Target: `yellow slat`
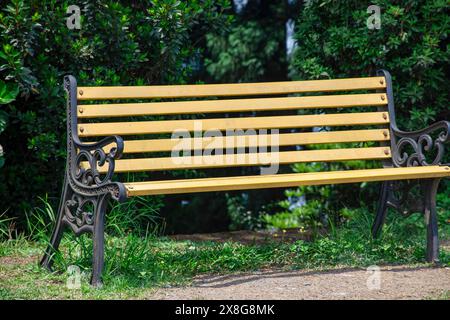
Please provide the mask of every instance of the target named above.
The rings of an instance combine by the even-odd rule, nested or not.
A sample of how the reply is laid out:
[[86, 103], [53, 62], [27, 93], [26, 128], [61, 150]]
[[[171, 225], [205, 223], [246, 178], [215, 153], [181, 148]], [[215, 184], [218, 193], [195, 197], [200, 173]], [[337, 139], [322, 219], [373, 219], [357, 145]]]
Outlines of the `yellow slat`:
[[370, 181], [382, 181], [427, 178], [434, 178], [450, 176], [450, 167], [438, 166], [427, 166], [425, 167], [389, 168], [324, 172], [302, 173], [255, 176], [249, 176], [218, 178], [191, 179], [164, 181], [157, 181], [130, 183], [126, 183], [125, 186], [129, 197], [134, 196], [187, 193], [215, 191], [240, 190], [288, 187], [295, 187], [305, 185], [339, 184], [344, 183], [356, 183]]
[[82, 87], [78, 87], [77, 94], [78, 100], [126, 99], [135, 98], [145, 99], [146, 98], [168, 98], [191, 97], [220, 96], [261, 95], [272, 94], [282, 94], [323, 91], [327, 92], [338, 91], [366, 89], [381, 89], [386, 87], [384, 77], [368, 77], [364, 78], [353, 78], [326, 80], [318, 80], [254, 83], [224, 84], [173, 85], [137, 86], [122, 86]]
[[84, 105], [78, 105], [78, 118], [138, 116], [147, 115], [159, 115], [204, 113], [237, 112], [269, 110], [279, 110], [298, 109], [321, 108], [349, 107], [354, 106], [378, 106], [387, 104], [387, 96], [383, 93], [374, 93], [370, 94], [333, 95], [323, 96], [292, 97], [274, 98], [246, 99], [218, 100], [196, 101], [161, 102], [147, 103], [106, 104]]
[[[261, 165], [268, 165], [270, 161], [281, 164], [307, 162], [345, 161], [352, 160], [385, 159], [391, 156], [389, 147], [373, 147], [369, 148], [356, 148], [338, 149], [316, 150], [294, 151], [287, 151], [275, 153], [266, 152], [264, 153], [219, 155], [181, 157], [147, 158], [116, 160], [115, 165], [115, 172], [131, 172], [200, 168], [210, 168]], [[108, 165], [106, 164], [98, 170], [106, 173]], [[87, 162], [82, 164], [87, 167]], [[182, 159], [184, 162], [180, 163]]]
[[343, 126], [381, 124], [385, 124], [389, 123], [389, 118], [387, 112], [368, 112], [364, 113], [351, 113], [287, 116], [259, 117], [227, 118], [213, 119], [148, 121], [130, 122], [85, 123], [78, 125], [79, 137], [117, 135], [133, 135], [163, 133], [170, 133], [178, 130], [189, 131], [222, 130], [248, 129], [289, 128], [296, 128], [322, 126]]
[[[366, 130], [326, 131], [322, 132], [291, 133], [279, 134], [277, 142], [270, 134], [252, 135], [242, 136], [244, 137], [231, 136], [215, 137], [213, 142], [225, 147], [260, 147], [274, 145], [284, 146], [299, 145], [356, 142], [383, 141], [390, 141], [389, 129], [370, 129]], [[203, 138], [187, 138], [185, 139], [160, 139], [138, 140], [126, 140], [124, 143], [124, 153], [137, 153], [154, 152], [173, 151], [183, 140], [183, 145], [191, 146], [191, 150], [206, 149], [212, 149], [217, 147], [211, 145], [211, 139]], [[115, 145], [111, 144], [103, 149], [107, 152]]]

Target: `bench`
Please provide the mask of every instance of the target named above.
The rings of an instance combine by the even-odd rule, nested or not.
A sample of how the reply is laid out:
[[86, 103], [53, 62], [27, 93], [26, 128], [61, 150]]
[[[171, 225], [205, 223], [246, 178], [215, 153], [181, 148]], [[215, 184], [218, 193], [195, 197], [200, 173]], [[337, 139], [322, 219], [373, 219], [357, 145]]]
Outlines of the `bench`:
[[[423, 211], [427, 226], [427, 261], [438, 261], [438, 228], [437, 228], [436, 193], [441, 178], [450, 176], [450, 167], [443, 163], [444, 145], [449, 140], [450, 122], [440, 121], [421, 131], [405, 132], [397, 129], [390, 73], [381, 69], [374, 77], [268, 83], [78, 87], [73, 75], [64, 77], [64, 87], [67, 94], [67, 163], [57, 219], [50, 243], [40, 264], [51, 270], [52, 258], [59, 245], [64, 229], [68, 227], [77, 235], [86, 232], [93, 233], [93, 271], [91, 285], [100, 285], [104, 260], [104, 220], [109, 199], [121, 201], [138, 196], [382, 181], [379, 204], [372, 230], [374, 237], [380, 233], [388, 207], [396, 209], [405, 215], [411, 211]], [[374, 169], [279, 174], [267, 165], [363, 160], [380, 164]], [[210, 173], [208, 178], [167, 179], [167, 173], [174, 170], [199, 169]], [[423, 192], [419, 206], [410, 209], [407, 195], [411, 184], [420, 183]], [[220, 168], [239, 168], [244, 166], [261, 170], [255, 174], [239, 175], [234, 171], [219, 170]], [[127, 181], [130, 172], [141, 172], [140, 181]], [[234, 172], [232, 176], [213, 176], [218, 172]], [[320, 144], [321, 148], [310, 148]]]

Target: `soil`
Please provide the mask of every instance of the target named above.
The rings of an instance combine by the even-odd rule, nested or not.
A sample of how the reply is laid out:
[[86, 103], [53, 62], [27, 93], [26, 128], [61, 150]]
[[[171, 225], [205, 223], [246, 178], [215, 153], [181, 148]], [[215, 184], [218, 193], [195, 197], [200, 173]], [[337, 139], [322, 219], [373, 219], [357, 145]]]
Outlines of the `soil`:
[[[150, 299], [169, 299], [173, 300], [186, 299], [293, 299], [423, 299], [444, 297], [449, 297], [450, 287], [450, 267], [380, 266], [379, 286], [367, 287], [373, 273], [364, 269], [353, 269], [345, 268], [328, 271], [316, 271], [302, 270], [296, 271], [264, 270], [257, 272], [228, 275], [205, 275], [194, 278], [192, 285], [187, 287], [162, 288], [146, 297]], [[243, 243], [262, 243], [268, 241], [275, 241], [310, 240], [312, 235], [300, 232], [297, 228], [280, 232], [238, 231], [207, 234], [179, 235], [171, 237], [177, 240], [206, 241], [235, 241]], [[448, 250], [450, 246], [450, 241], [444, 239], [441, 243], [441, 248]]]
[[[268, 270], [257, 272], [228, 275], [208, 275], [195, 278], [192, 285], [188, 287], [161, 288], [145, 298], [149, 299], [166, 299], [175, 300], [190, 299], [194, 300], [203, 299], [244, 299], [280, 299], [285, 300], [314, 299], [420, 299], [439, 298], [450, 291], [450, 268], [415, 267], [407, 266], [382, 266], [380, 270], [380, 282], [370, 280], [374, 273], [365, 269], [339, 269], [328, 271], [284, 271]], [[368, 282], [373, 285], [368, 288]]]
[[[281, 231], [269, 231], [265, 230], [257, 231], [250, 231], [246, 230], [226, 232], [208, 233], [203, 233], [184, 235], [176, 235], [168, 236], [172, 239], [181, 241], [186, 240], [195, 241], [193, 242], [200, 241], [227, 242], [227, 241], [238, 242], [244, 244], [260, 244], [270, 242], [293, 242], [297, 240], [311, 241], [313, 236], [311, 232], [307, 231], [303, 231], [298, 228], [291, 228], [289, 229], [285, 229]], [[319, 234], [326, 231], [320, 230], [316, 232]]]

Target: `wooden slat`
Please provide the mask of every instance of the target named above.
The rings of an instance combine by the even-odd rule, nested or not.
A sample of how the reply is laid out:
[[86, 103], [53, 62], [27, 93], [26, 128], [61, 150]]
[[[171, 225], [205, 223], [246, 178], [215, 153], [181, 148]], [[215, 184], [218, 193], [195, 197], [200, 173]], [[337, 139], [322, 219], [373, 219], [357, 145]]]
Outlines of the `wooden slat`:
[[265, 95], [272, 94], [283, 94], [307, 92], [315, 92], [322, 91], [326, 92], [352, 90], [367, 89], [381, 89], [386, 87], [384, 77], [367, 77], [365, 78], [353, 78], [326, 80], [293, 81], [279, 82], [244, 83], [234, 84], [209, 84], [187, 85], [174, 85], [136, 86], [122, 86], [82, 87], [78, 87], [77, 94], [78, 100], [126, 99], [137, 98], [141, 99], [152, 98], [169, 98], [192, 97], [219, 96]]
[[165, 133], [171, 133], [178, 130], [189, 131], [224, 130], [246, 129], [291, 128], [296, 128], [322, 126], [339, 126], [366, 125], [385, 124], [389, 123], [389, 118], [387, 112], [368, 112], [364, 113], [350, 113], [311, 115], [260, 117], [227, 118], [213, 119], [148, 121], [130, 122], [87, 123], [78, 125], [79, 137], [117, 135], [131, 135]]
[[147, 115], [211, 113], [230, 112], [240, 112], [270, 110], [306, 109], [315, 108], [330, 108], [360, 106], [378, 106], [387, 104], [387, 96], [383, 93], [374, 93], [370, 94], [333, 95], [319, 96], [295, 97], [271, 98], [249, 99], [215, 100], [197, 101], [158, 102], [150, 103], [103, 104], [87, 105], [78, 105], [78, 118], [109, 117], [140, 116]]
[[[281, 164], [308, 162], [344, 161], [351, 160], [385, 159], [391, 157], [389, 147], [373, 147], [369, 148], [358, 148], [336, 149], [316, 150], [294, 151], [288, 151], [275, 153], [248, 153], [242, 154], [199, 156], [181, 157], [147, 158], [116, 160], [115, 165], [115, 172], [130, 172], [183, 169], [228, 167], [260, 165], [268, 165], [270, 160]], [[100, 172], [106, 172], [108, 165], [107, 164], [99, 168]], [[179, 163], [182, 159], [186, 162]], [[82, 164], [87, 167], [87, 162]]]
[[[226, 147], [261, 147], [275, 145], [284, 146], [332, 143], [360, 142], [381, 141], [390, 141], [389, 129], [370, 129], [368, 130], [325, 131], [321, 132], [291, 133], [279, 134], [277, 140], [269, 134], [253, 135], [248, 135], [239, 137], [233, 136], [214, 137], [215, 146], [211, 145], [211, 139], [203, 138], [169, 139], [128, 140], [124, 141], [124, 153], [137, 153], [154, 152], [173, 151], [183, 140], [183, 146], [191, 146], [190, 150], [208, 149], [212, 149], [219, 145]], [[115, 145], [111, 144], [103, 149], [107, 152]]]
[[427, 178], [434, 178], [450, 176], [450, 167], [438, 166], [427, 166], [425, 167], [389, 168], [323, 172], [301, 173], [255, 176], [249, 176], [218, 178], [190, 179], [165, 181], [157, 181], [130, 183], [125, 184], [128, 196], [136, 196], [166, 194], [193, 193], [198, 192], [221, 191], [289, 187], [294, 187], [306, 185], [338, 184], [345, 183], [356, 183], [370, 181], [382, 181]]

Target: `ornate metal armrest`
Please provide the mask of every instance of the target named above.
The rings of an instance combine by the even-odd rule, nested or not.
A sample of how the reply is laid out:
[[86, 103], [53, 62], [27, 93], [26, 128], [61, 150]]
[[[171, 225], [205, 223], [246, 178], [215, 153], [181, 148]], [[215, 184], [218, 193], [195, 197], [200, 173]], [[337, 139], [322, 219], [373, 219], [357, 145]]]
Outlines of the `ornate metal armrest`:
[[[450, 141], [450, 122], [446, 121], [439, 121], [428, 127], [420, 130], [409, 132], [402, 131], [395, 127], [391, 128], [394, 138], [394, 142], [392, 146], [393, 150], [393, 161], [395, 165], [399, 167], [408, 166], [417, 166], [440, 165], [444, 155], [444, 144]], [[437, 138], [433, 139], [431, 134], [437, 132]], [[407, 150], [409, 146], [412, 152]], [[431, 160], [427, 160], [427, 154]]]
[[75, 142], [75, 146], [81, 150], [84, 150], [91, 151], [103, 148], [109, 145], [110, 144], [115, 144], [116, 146], [111, 148], [109, 153], [108, 154], [115, 159], [120, 159], [123, 153], [124, 145], [123, 139], [119, 136], [109, 136], [97, 142], [88, 144], [77, 141]]
[[[120, 158], [123, 154], [124, 144], [123, 139], [118, 136], [111, 136], [105, 138], [98, 142], [89, 144], [80, 142], [77, 138], [73, 139], [74, 146], [76, 151], [76, 155], [70, 171], [74, 181], [81, 187], [90, 189], [94, 193], [100, 193], [105, 191], [105, 189], [116, 190], [111, 194], [118, 200], [122, 200], [123, 196], [123, 186], [119, 183], [111, 182], [114, 172], [115, 164], [115, 160]], [[100, 173], [99, 168], [105, 165], [109, 166], [105, 174]], [[106, 152], [104, 148], [112, 144], [114, 145]]]
[[[94, 176], [97, 180], [94, 180], [96, 184], [101, 184], [102, 180], [106, 181], [111, 179], [114, 172], [114, 164], [116, 159], [120, 159], [123, 153], [124, 145], [123, 139], [118, 136], [112, 136], [101, 139], [99, 142], [91, 143], [83, 143], [77, 139], [74, 139], [74, 145], [78, 150], [77, 160], [76, 163], [79, 164], [78, 160], [80, 157], [80, 162], [83, 158], [90, 163], [90, 168], [94, 168], [96, 172], [95, 176]], [[99, 175], [97, 170], [97, 165], [102, 166], [106, 164], [104, 163], [108, 163], [108, 173], [106, 179], [99, 180]], [[112, 144], [116, 144], [110, 148], [108, 153], [105, 152], [104, 148]]]
[[[115, 200], [122, 201], [126, 200], [126, 191], [124, 185], [119, 182], [112, 182], [115, 166], [115, 160], [121, 158], [124, 147], [124, 143], [122, 138], [118, 136], [112, 136], [104, 138], [98, 142], [94, 143], [84, 143], [80, 141], [77, 131], [78, 122], [77, 113], [77, 84], [76, 79], [69, 75], [64, 78], [64, 88], [67, 94], [67, 148], [68, 152], [67, 161], [67, 181], [73, 191], [82, 196], [90, 198], [110, 194]], [[100, 173], [98, 167], [102, 167], [108, 164], [108, 168], [105, 175]], [[112, 144], [113, 146], [106, 153], [104, 148]]]

